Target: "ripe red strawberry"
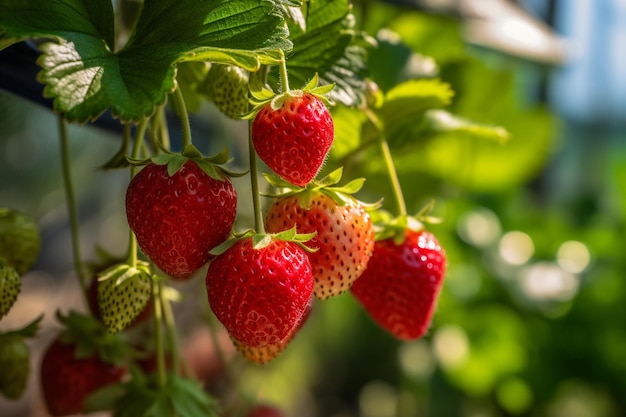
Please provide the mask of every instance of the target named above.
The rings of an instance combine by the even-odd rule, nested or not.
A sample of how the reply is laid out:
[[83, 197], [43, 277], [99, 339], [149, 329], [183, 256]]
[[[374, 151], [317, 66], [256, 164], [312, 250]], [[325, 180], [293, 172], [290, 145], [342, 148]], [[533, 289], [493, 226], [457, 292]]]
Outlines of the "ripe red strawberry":
[[222, 113], [228, 117], [234, 119], [239, 119], [243, 115], [248, 112], [248, 73], [240, 67], [230, 65], [212, 64], [210, 69], [203, 83], [200, 85], [199, 90], [207, 94]]
[[324, 103], [316, 95], [297, 90], [285, 93], [275, 98], [258, 112], [252, 124], [251, 135], [254, 147], [259, 157], [267, 166], [284, 179], [295, 185], [303, 186], [310, 182], [318, 173], [332, 144], [334, 137], [334, 127], [332, 118]]
[[308, 253], [315, 281], [314, 293], [317, 298], [324, 299], [340, 294], [349, 289], [353, 282], [364, 272], [374, 247], [374, 231], [371, 218], [360, 203], [352, 198], [345, 198], [342, 205], [332, 198], [320, 191], [312, 191], [278, 198], [270, 207], [266, 216], [266, 227], [269, 232], [279, 232], [296, 226], [297, 233], [318, 233], [306, 244], [311, 248], [318, 248], [316, 252]]
[[41, 244], [38, 228], [34, 220], [23, 214], [7, 208], [0, 208], [0, 258], [4, 258], [6, 262], [14, 268], [20, 276], [30, 269], [34, 263], [39, 253]]
[[125, 368], [105, 362], [96, 354], [82, 358], [76, 357], [77, 347], [72, 343], [66, 344], [57, 338], [49, 345], [44, 354], [41, 365], [41, 381], [45, 402], [49, 412], [53, 416], [66, 416], [81, 413], [84, 408], [84, 402], [88, 395], [100, 388], [120, 381], [126, 372]]
[[424, 230], [419, 231], [405, 230], [405, 240], [399, 245], [391, 238], [376, 242], [373, 255], [366, 270], [350, 289], [352, 293], [373, 319], [377, 323], [397, 338], [407, 340], [419, 338], [426, 332], [431, 320], [442, 284], [446, 268], [446, 258], [443, 250], [434, 235]]
[[21, 290], [21, 280], [16, 270], [11, 266], [5, 263], [1, 257], [0, 260], [0, 319], [4, 317], [9, 311], [15, 302]]
[[253, 237], [246, 237], [237, 241], [223, 253], [212, 260], [207, 273], [206, 282], [209, 303], [214, 313], [233, 338], [252, 347], [262, 347], [276, 344], [285, 339], [300, 322], [313, 291], [313, 280], [311, 266], [305, 251], [295, 243], [276, 239], [272, 239], [259, 247], [253, 248]]
[[237, 200], [236, 192], [229, 179], [219, 180], [212, 178], [201, 169], [196, 162], [189, 160], [170, 178], [167, 166], [150, 163], [135, 176], [128, 187], [126, 198], [126, 207], [128, 223], [137, 237], [137, 242], [145, 254], [161, 269], [174, 278], [183, 279], [189, 277], [210, 259], [209, 251], [227, 239], [235, 219]]
[[247, 412], [246, 417], [284, 417], [285, 415], [280, 409], [272, 405], [266, 404], [258, 404], [251, 407]]
[[231, 337], [233, 343], [237, 350], [241, 352], [247, 359], [258, 364], [264, 364], [275, 358], [286, 349], [286, 348], [292, 341], [308, 319], [312, 310], [312, 304], [310, 301], [298, 325], [295, 326], [286, 338], [275, 344], [271, 344], [261, 347], [252, 347]]

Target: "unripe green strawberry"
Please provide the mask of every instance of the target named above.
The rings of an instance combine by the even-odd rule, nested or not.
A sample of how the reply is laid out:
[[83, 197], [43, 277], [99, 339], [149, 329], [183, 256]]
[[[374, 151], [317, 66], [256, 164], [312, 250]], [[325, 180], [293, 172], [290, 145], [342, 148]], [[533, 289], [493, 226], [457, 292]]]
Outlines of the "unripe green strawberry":
[[30, 269], [34, 263], [39, 253], [41, 244], [39, 233], [37, 226], [33, 219], [18, 212], [7, 208], [0, 208], [0, 257], [5, 259], [16, 270], [19, 275], [22, 275]]
[[10, 399], [18, 399], [23, 393], [27, 383], [30, 370], [30, 353], [23, 336], [16, 334], [0, 334], [0, 392]]
[[213, 64], [199, 90], [207, 94], [222, 113], [228, 117], [234, 119], [238, 119], [244, 114], [248, 112], [248, 73], [240, 67], [229, 65]]
[[136, 320], [139, 315], [143, 313], [146, 306], [150, 300], [152, 291], [149, 265], [144, 262], [138, 261], [136, 267], [124, 264], [111, 267], [101, 274], [98, 282], [97, 295], [100, 317], [107, 331], [111, 333], [116, 333], [126, 328]]
[[30, 371], [30, 352], [28, 347], [25, 342], [25, 339], [35, 337], [38, 331], [43, 316], [40, 316], [22, 328], [4, 333], [0, 333], [0, 393], [10, 399], [16, 399], [21, 397], [26, 387]]
[[15, 302], [20, 292], [21, 286], [21, 280], [16, 270], [11, 266], [5, 263], [0, 258], [0, 319], [7, 314]]

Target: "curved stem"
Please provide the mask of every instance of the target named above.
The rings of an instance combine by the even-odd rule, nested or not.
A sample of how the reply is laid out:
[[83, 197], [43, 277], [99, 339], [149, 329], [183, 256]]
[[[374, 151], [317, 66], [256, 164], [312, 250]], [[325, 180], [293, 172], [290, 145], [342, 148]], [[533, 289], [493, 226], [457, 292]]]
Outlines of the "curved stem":
[[378, 136], [377, 134], [378, 141], [383, 157], [391, 184], [394, 197], [397, 207], [399, 216], [407, 216], [407, 210], [402, 190], [392, 157], [390, 149], [384, 133], [383, 125], [376, 115], [367, 107], [364, 111], [366, 115], [378, 131]]
[[174, 97], [176, 107], [180, 114], [181, 123], [182, 127], [182, 147], [183, 153], [188, 147], [189, 149], [192, 145], [191, 131], [190, 126], [189, 117], [181, 90], [178, 85], [173, 94], [173, 99]]
[[251, 120], [248, 125], [249, 135], [249, 156], [250, 176], [252, 197], [255, 223], [255, 229], [257, 233], [265, 233], [261, 204], [258, 180], [257, 166], [256, 161], [256, 154], [253, 143], [251, 132], [252, 122]]
[[61, 149], [62, 170], [63, 174], [64, 186], [69, 217], [71, 233], [71, 240], [73, 256], [74, 268], [78, 278], [80, 287], [84, 297], [86, 305], [89, 306], [87, 295], [87, 287], [86, 276], [84, 271], [80, 248], [80, 241], [79, 224], [71, 170], [71, 160], [69, 148], [69, 143], [67, 131], [66, 122], [62, 117], [59, 117], [59, 133]]

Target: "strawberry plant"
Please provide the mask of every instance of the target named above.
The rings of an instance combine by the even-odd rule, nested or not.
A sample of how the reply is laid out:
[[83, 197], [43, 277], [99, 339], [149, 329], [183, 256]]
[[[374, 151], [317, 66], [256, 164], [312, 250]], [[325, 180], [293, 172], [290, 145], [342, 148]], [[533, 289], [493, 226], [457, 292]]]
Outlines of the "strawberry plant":
[[[242, 415], [250, 406], [231, 371], [227, 378], [233, 393], [209, 392], [186, 369], [180, 353], [181, 334], [173, 305], [182, 297], [175, 289], [201, 280], [208, 320], [214, 336], [225, 330], [240, 358], [259, 366], [278, 358], [306, 327], [316, 311], [342, 298], [354, 296], [391, 339], [414, 340], [425, 335], [431, 324], [447, 268], [447, 253], [432, 232], [426, 230], [436, 219], [428, 214], [430, 207], [410, 213], [424, 197], [405, 200], [406, 187], [395, 165], [404, 148], [423, 148], [444, 136], [457, 134], [488, 141], [507, 141], [508, 133], [501, 127], [477, 123], [442, 109], [452, 103], [453, 87], [435, 76], [416, 75], [389, 85], [377, 79], [377, 67], [368, 59], [385, 45], [360, 28], [348, 0], [245, 0], [156, 0], [143, 2], [136, 15], [129, 16], [109, 0], [0, 1], [0, 50], [25, 40], [37, 42], [40, 53], [38, 78], [58, 117], [66, 204], [71, 219], [72, 251], [77, 284], [85, 297], [85, 312], [57, 312], [62, 329], [46, 351], [40, 368], [41, 390], [51, 416], [106, 410], [116, 417], [174, 415], [182, 417]], [[108, 113], [120, 122], [119, 150], [99, 164], [104, 171], [127, 170], [129, 183], [123, 190], [128, 236], [124, 255], [106, 262], [106, 267], [89, 272], [83, 256], [67, 125], [95, 122]], [[18, 297], [20, 277], [34, 262], [40, 241], [32, 224], [0, 213], [0, 317], [5, 316]], [[206, 100], [219, 109], [219, 117], [247, 127], [247, 134], [227, 138], [227, 149], [213, 154], [200, 144], [190, 122]], [[0, 352], [18, 364], [25, 361], [23, 339], [35, 334], [16, 332]], [[150, 345], [130, 349], [135, 323], [149, 319]], [[149, 373], [136, 366], [138, 354], [154, 351]], [[10, 378], [23, 386], [24, 364]], [[215, 342], [225, 368], [236, 369]], [[0, 387], [14, 398], [22, 389]], [[276, 415], [258, 408], [247, 415]], [[126, 27], [115, 26], [126, 19], [134, 22]]]

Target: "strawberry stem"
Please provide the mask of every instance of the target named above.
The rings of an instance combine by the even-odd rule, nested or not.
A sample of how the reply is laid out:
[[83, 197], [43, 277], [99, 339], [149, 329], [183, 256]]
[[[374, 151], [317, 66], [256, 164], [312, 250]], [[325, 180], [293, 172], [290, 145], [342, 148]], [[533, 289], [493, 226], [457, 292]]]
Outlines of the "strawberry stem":
[[261, 202], [259, 189], [256, 156], [251, 134], [252, 122], [251, 120], [248, 125], [249, 129], [249, 154], [250, 176], [252, 197], [256, 232], [264, 235], [265, 231], [262, 211], [261, 208]]
[[[163, 315], [167, 330], [168, 339], [171, 351], [172, 361], [172, 372], [175, 374], [179, 374], [181, 361], [179, 341], [176, 330], [176, 325], [170, 302], [165, 295], [162, 286], [159, 292]], [[191, 374], [189, 370], [185, 369], [187, 375]]]
[[71, 170], [71, 163], [66, 122], [62, 117], [59, 117], [59, 132], [61, 151], [62, 168], [67, 207], [69, 215], [71, 234], [71, 239], [74, 267], [85, 302], [89, 309], [89, 304], [87, 294], [87, 290], [86, 275], [83, 268], [82, 257], [81, 259], [79, 224]]
[[[148, 119], [144, 118], [138, 125], [135, 139], [132, 150], [131, 157], [135, 159], [138, 159], [143, 144], [145, 132], [148, 124]], [[129, 240], [129, 245], [127, 263], [135, 269], [137, 265], [138, 255], [137, 241], [134, 232], [130, 229]], [[137, 167], [131, 164], [130, 169], [130, 179], [133, 179], [137, 172]], [[125, 127], [124, 134], [130, 134], [129, 129]]]
[[364, 112], [368, 118], [376, 128], [378, 132], [377, 138], [383, 156], [389, 179], [391, 183], [393, 195], [398, 209], [399, 215], [403, 217], [407, 215], [407, 209], [402, 190], [387, 140], [384, 134], [384, 131], [382, 123], [376, 115], [367, 107], [365, 107]]
[[182, 134], [182, 150], [190, 149], [193, 145], [192, 144], [191, 130], [190, 126], [189, 117], [182, 92], [179, 86], [177, 85], [173, 93], [174, 104], [179, 113], [180, 118], [181, 122]]
[[153, 310], [155, 334], [157, 368], [158, 383], [160, 388], [165, 387], [166, 383], [165, 357], [162, 328], [163, 310], [161, 292], [162, 294], [162, 284], [160, 280], [152, 280], [152, 288]]
[[282, 53], [282, 59], [280, 62], [280, 77], [281, 81], [282, 93], [286, 93], [290, 91], [288, 76], [286, 63], [286, 59]]

